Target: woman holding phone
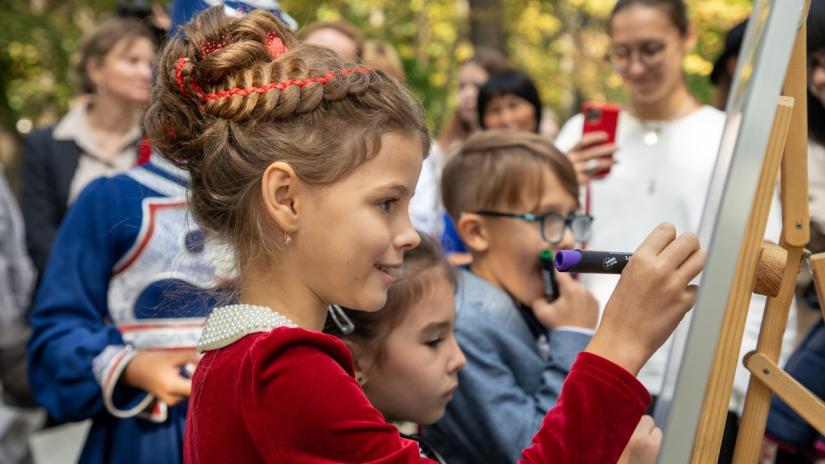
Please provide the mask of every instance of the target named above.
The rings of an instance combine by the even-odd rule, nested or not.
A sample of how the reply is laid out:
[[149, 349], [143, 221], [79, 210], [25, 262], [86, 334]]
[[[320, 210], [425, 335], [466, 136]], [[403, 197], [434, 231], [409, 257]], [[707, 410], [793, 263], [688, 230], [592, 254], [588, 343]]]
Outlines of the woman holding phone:
[[[615, 144], [603, 143], [612, 136], [604, 132], [583, 132], [585, 116], [576, 115], [564, 125], [555, 145], [573, 161], [586, 198], [581, 202], [595, 219], [588, 249], [625, 252], [642, 238], [646, 230], [662, 220], [673, 223], [679, 232], [697, 232], [716, 158], [725, 120], [724, 112], [698, 102], [687, 87], [682, 62], [695, 43], [697, 35], [689, 23], [683, 0], [619, 0], [611, 13], [607, 30], [611, 43], [610, 61], [628, 90], [629, 98], [620, 111], [615, 136]], [[669, 345], [665, 345], [646, 365], [638, 377], [655, 397], [661, 392]], [[618, 276], [583, 274], [581, 280], [603, 305], [617, 283]], [[743, 346], [754, 346], [758, 331], [760, 302], [754, 301]], [[738, 406], [747, 387], [747, 372], [740, 368], [734, 394], [734, 405]], [[779, 216], [772, 215], [766, 238], [777, 240], [779, 235]]]
[[[579, 113], [564, 124], [555, 145], [573, 161], [583, 191], [585, 208], [596, 220], [588, 247], [595, 250], [624, 251], [643, 236], [643, 231], [662, 221], [673, 222], [679, 232], [697, 231], [725, 120], [724, 113], [714, 108], [700, 104], [687, 88], [682, 62], [695, 43], [695, 32], [689, 23], [685, 5], [682, 0], [618, 0], [610, 16], [607, 30], [611, 43], [610, 61], [628, 90], [629, 99], [621, 106], [614, 135], [600, 130], [589, 132], [585, 126], [600, 127], [594, 109], [600, 105], [589, 105], [588, 117]], [[581, 279], [594, 293], [603, 305], [615, 286], [617, 276], [584, 275]], [[659, 391], [664, 364], [663, 358], [661, 365], [644, 383], [655, 394]], [[604, 143], [613, 138], [615, 143]]]

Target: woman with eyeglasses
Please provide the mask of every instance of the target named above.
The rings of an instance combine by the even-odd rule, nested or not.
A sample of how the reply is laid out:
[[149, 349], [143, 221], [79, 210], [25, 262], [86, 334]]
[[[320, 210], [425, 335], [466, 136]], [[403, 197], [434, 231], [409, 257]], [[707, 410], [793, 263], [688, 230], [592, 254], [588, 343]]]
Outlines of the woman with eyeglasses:
[[[628, 251], [656, 224], [665, 220], [675, 225], [679, 233], [698, 231], [725, 121], [725, 114], [710, 106], [700, 104], [687, 88], [682, 62], [697, 40], [683, 0], [619, 0], [612, 11], [608, 24], [611, 63], [627, 88], [629, 97], [620, 113], [615, 145], [602, 144], [606, 134], [593, 133], [582, 137], [583, 115], [577, 115], [565, 124], [555, 145], [572, 160], [583, 186], [585, 211], [597, 218], [588, 247], [595, 250]], [[653, 356], [640, 373], [639, 378], [655, 398], [662, 389], [669, 348], [669, 342]], [[602, 275], [582, 275], [582, 283], [593, 292], [603, 306], [618, 282], [618, 276]], [[764, 300], [757, 296], [752, 302], [743, 347], [755, 346]], [[741, 407], [747, 387], [747, 371], [738, 369], [732, 402], [735, 408]], [[779, 239], [779, 216], [772, 215], [768, 227], [767, 239]], [[610, 173], [600, 178], [594, 174], [609, 167]]]
[[[663, 221], [673, 223], [679, 232], [697, 232], [726, 116], [717, 109], [700, 104], [687, 88], [682, 62], [695, 43], [696, 37], [682, 0], [618, 0], [610, 16], [607, 29], [611, 42], [610, 62], [627, 87], [629, 98], [620, 114], [615, 145], [603, 144], [605, 133], [592, 133], [582, 137], [583, 115], [576, 115], [565, 124], [556, 142], [557, 146], [573, 163], [583, 190], [585, 211], [597, 218], [588, 249], [626, 252], [643, 238], [646, 231]], [[666, 352], [661, 351], [654, 356], [639, 376], [654, 396], [660, 392], [666, 361]], [[619, 276], [603, 275], [581, 275], [582, 283], [592, 291], [603, 307], [616, 285]], [[596, 173], [610, 167], [610, 173], [602, 178], [595, 177]]]

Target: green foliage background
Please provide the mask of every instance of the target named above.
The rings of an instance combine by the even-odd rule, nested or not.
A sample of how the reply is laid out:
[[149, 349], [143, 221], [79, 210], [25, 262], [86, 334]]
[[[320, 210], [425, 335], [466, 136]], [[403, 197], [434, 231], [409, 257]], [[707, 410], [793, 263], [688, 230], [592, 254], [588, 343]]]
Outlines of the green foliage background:
[[[621, 101], [624, 97], [619, 79], [604, 59], [608, 45], [604, 24], [615, 0], [503, 0], [502, 20], [507, 32], [506, 48], [515, 66], [525, 69], [539, 84], [543, 100], [564, 121], [583, 99]], [[22, 118], [30, 119], [37, 125], [52, 123], [65, 111], [74, 93], [70, 68], [73, 52], [83, 32], [91, 28], [96, 20], [114, 11], [116, 0], [5, 0], [0, 19], [0, 127], [10, 129]], [[282, 7], [304, 25], [316, 20], [346, 19], [361, 29], [366, 37], [384, 40], [396, 46], [402, 58], [412, 88], [424, 103], [431, 126], [435, 131], [443, 123], [454, 103], [455, 74], [458, 63], [472, 55], [473, 48], [468, 39], [470, 9], [466, 0], [281, 0]], [[698, 33], [697, 47], [685, 62], [688, 82], [695, 95], [704, 101], [710, 101], [712, 89], [707, 79], [713, 60], [723, 46], [725, 31], [749, 14], [750, 2], [746, 0], [688, 0], [688, 6]]]

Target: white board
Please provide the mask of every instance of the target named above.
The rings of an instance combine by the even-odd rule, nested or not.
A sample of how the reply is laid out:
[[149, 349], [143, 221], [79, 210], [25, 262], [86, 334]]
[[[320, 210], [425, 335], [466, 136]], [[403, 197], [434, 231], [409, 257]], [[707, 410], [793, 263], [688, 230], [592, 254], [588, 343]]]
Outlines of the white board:
[[739, 58], [733, 84], [727, 105], [727, 118], [698, 236], [708, 252], [695, 308], [676, 331], [663, 386], [655, 412], [656, 423], [663, 427], [664, 435], [658, 463], [686, 463], [690, 461], [707, 383], [710, 376], [725, 309], [760, 172], [761, 166], [795, 38], [803, 13], [803, 0], [755, 0]]

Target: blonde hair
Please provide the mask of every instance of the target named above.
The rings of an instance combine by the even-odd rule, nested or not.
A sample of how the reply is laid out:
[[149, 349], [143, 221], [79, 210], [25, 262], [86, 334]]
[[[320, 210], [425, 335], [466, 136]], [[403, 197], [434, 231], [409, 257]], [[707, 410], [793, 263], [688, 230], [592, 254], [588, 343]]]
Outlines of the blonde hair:
[[357, 67], [326, 48], [298, 43], [292, 32], [273, 15], [259, 9], [239, 18], [225, 17], [221, 6], [208, 9], [182, 28], [184, 33], [171, 38], [162, 51], [153, 101], [144, 121], [153, 144], [174, 163], [190, 172], [190, 208], [199, 225], [234, 248], [236, 263], [244, 263], [263, 252], [273, 253], [281, 234], [273, 234], [262, 204], [260, 179], [267, 166], [276, 161], [288, 162], [302, 182], [323, 186], [339, 180], [380, 150], [381, 135], [392, 131], [418, 137], [425, 156], [430, 144], [420, 104], [403, 86], [382, 71]]
[[453, 220], [457, 222], [462, 213], [497, 208], [523, 208], [531, 201], [539, 202], [544, 193], [545, 180], [543, 167], [548, 167], [558, 178], [565, 191], [578, 201], [578, 184], [574, 168], [568, 159], [554, 147], [552, 143], [544, 137], [535, 133], [488, 130], [471, 135], [446, 165], [443, 172], [441, 186], [443, 202], [447, 211]]

